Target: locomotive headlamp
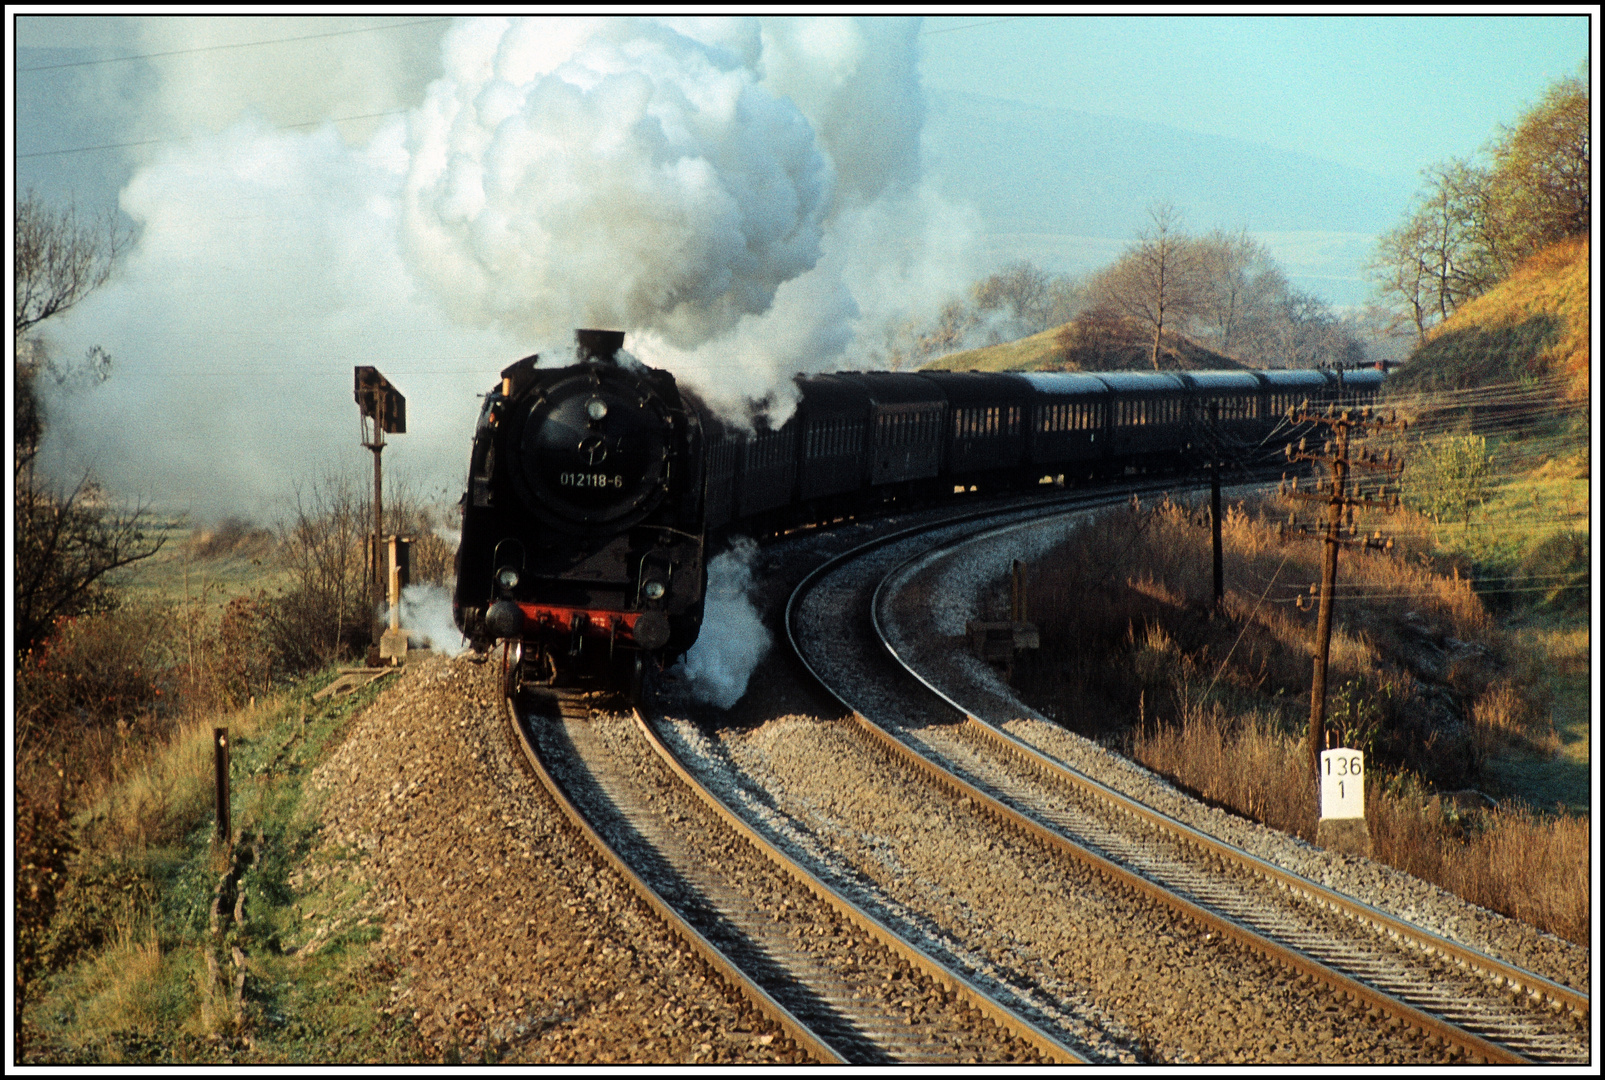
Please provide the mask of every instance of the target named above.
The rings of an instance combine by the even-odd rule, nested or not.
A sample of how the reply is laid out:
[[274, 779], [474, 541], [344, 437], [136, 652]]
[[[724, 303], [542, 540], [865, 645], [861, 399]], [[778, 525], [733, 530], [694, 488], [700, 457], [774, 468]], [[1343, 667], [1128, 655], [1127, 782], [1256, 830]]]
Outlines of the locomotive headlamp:
[[650, 600], [657, 600], [661, 599], [665, 592], [665, 587], [662, 582], [654, 581], [650, 581], [644, 585], [642, 591], [644, 596]]
[[503, 589], [510, 590], [516, 587], [520, 579], [518, 571], [512, 567], [503, 567], [497, 572], [496, 579]]
[[607, 414], [608, 410], [605, 402], [598, 398], [594, 398], [586, 403], [586, 413], [592, 421], [601, 421]]

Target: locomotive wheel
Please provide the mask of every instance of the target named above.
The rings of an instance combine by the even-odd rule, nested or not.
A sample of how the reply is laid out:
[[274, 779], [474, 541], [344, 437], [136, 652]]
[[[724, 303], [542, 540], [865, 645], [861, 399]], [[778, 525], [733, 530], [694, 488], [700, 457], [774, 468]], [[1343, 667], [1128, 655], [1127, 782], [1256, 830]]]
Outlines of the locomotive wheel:
[[644, 653], [635, 651], [625, 655], [621, 664], [624, 693], [628, 701], [635, 706], [640, 706], [644, 695], [646, 663]]
[[502, 687], [504, 696], [508, 698], [516, 698], [522, 688], [522, 643], [510, 640], [504, 643], [502, 666]]

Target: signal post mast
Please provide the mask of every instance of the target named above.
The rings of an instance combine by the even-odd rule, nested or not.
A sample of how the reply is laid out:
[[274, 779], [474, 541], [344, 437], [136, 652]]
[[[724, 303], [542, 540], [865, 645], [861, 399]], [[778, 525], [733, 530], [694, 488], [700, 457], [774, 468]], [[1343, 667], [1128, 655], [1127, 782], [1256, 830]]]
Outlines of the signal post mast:
[[[355, 400], [359, 407], [362, 445], [372, 451], [374, 459], [373, 529], [368, 546], [370, 609], [377, 613], [388, 600], [393, 612], [399, 606], [399, 596], [388, 596], [395, 573], [387, 573], [388, 554], [383, 527], [382, 486], [382, 451], [385, 445], [385, 434], [405, 434], [405, 398], [374, 366], [356, 366], [354, 370]], [[399, 624], [386, 632], [376, 613], [373, 621], [373, 639], [389, 638], [399, 631]], [[402, 656], [406, 652], [403, 637]], [[398, 622], [393, 614], [392, 623]]]

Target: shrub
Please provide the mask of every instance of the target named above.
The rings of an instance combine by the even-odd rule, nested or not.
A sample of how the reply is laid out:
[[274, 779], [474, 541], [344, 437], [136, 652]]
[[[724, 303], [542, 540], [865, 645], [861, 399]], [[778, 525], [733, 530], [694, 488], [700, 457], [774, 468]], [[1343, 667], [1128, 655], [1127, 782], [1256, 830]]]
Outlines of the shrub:
[[1433, 517], [1469, 522], [1472, 512], [1487, 502], [1494, 492], [1493, 460], [1483, 435], [1443, 435], [1421, 443], [1405, 473], [1404, 494], [1411, 507]]
[[18, 738], [43, 733], [46, 728], [64, 731], [108, 727], [131, 717], [162, 712], [174, 699], [176, 675], [172, 642], [175, 621], [172, 609], [153, 604], [131, 603], [109, 612], [59, 620], [50, 638], [19, 656], [16, 685]]

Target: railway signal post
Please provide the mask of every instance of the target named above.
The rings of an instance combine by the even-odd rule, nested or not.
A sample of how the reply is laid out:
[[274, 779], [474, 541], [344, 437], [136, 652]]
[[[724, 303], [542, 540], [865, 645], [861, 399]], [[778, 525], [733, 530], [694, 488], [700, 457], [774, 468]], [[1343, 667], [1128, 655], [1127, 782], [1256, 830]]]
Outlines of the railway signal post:
[[[373, 612], [373, 637], [384, 648], [383, 638], [392, 637], [400, 630], [387, 630], [377, 616], [387, 598], [388, 578], [382, 500], [382, 451], [385, 445], [384, 435], [405, 433], [405, 398], [375, 367], [357, 365], [354, 370], [355, 400], [359, 407], [362, 445], [373, 452], [374, 458], [373, 530], [368, 545], [370, 607]], [[405, 639], [403, 635], [400, 655], [405, 655]], [[392, 556], [395, 545], [390, 545]]]
[[[1289, 410], [1289, 422], [1324, 426], [1332, 432], [1336, 440], [1327, 440], [1320, 454], [1307, 450], [1307, 439], [1301, 439], [1297, 449], [1288, 444], [1288, 460], [1317, 462], [1326, 466], [1330, 475], [1329, 491], [1298, 491], [1296, 477], [1290, 487], [1284, 478], [1281, 495], [1292, 501], [1325, 504], [1327, 510], [1309, 725], [1308, 753], [1312, 774], [1320, 780], [1322, 753], [1325, 748], [1325, 706], [1338, 547], [1344, 543], [1365, 547], [1391, 547], [1391, 540], [1355, 535], [1352, 513], [1356, 507], [1396, 510], [1399, 505], [1398, 479], [1403, 467], [1403, 460], [1395, 460], [1391, 451], [1381, 457], [1368, 452], [1351, 459], [1350, 435], [1407, 426], [1397, 421], [1373, 418], [1371, 409], [1356, 410], [1331, 407], [1322, 415], [1305, 410]], [[1382, 474], [1382, 479], [1373, 495], [1350, 494], [1349, 475], [1352, 467]], [[1368, 832], [1364, 844], [1369, 847]]]

